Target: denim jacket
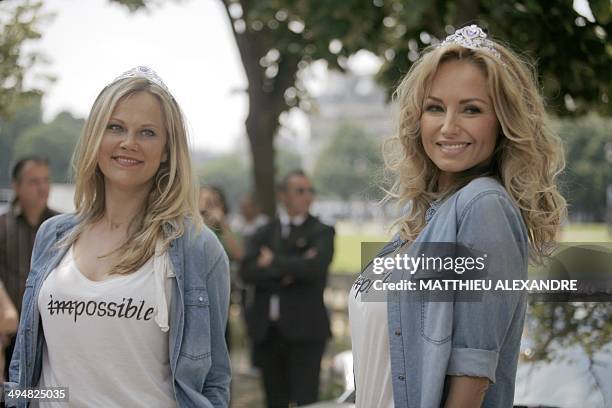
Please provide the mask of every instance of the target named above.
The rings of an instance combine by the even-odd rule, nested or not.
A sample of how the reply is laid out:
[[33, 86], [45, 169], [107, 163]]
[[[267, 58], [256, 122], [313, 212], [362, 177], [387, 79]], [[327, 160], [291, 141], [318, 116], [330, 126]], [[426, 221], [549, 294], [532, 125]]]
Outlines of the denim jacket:
[[[227, 407], [229, 402], [230, 362], [224, 336], [229, 304], [229, 273], [227, 256], [215, 235], [208, 228], [198, 233], [192, 223], [186, 220], [184, 234], [170, 243], [169, 251], [174, 273], [170, 311], [169, 354], [172, 381], [178, 407]], [[10, 367], [10, 382], [4, 384], [5, 392], [16, 387], [23, 388], [37, 386], [41, 373], [44, 336], [36, 300], [44, 280], [63, 258], [68, 248], [56, 249], [55, 244], [75, 227], [76, 223], [74, 214], [55, 216], [43, 223], [38, 232], [33, 250], [30, 273], [27, 279], [17, 340]], [[7, 406], [26, 407], [25, 400], [15, 401], [8, 399]], [[165, 234], [173, 227], [169, 222], [164, 227]]]
[[[392, 291], [387, 293], [387, 307], [393, 392], [395, 407], [429, 408], [443, 406], [448, 390], [446, 376], [473, 376], [489, 378], [490, 383], [482, 407], [511, 407], [513, 403], [514, 385], [526, 305], [526, 294], [522, 292], [506, 292], [502, 295], [487, 291], [481, 292], [482, 298], [478, 301], [437, 301], [428, 301], [412, 291]], [[483, 177], [474, 180], [448, 198], [443, 203], [428, 214], [429, 222], [407, 250], [413, 256], [421, 255], [421, 243], [455, 243], [488, 254], [488, 278], [497, 280], [510, 279], [526, 279], [528, 260], [528, 235], [520, 213], [501, 184], [493, 178]], [[411, 276], [409, 272], [394, 270], [391, 281], [422, 279], [431, 278], [426, 271], [418, 271]], [[391, 252], [404, 242], [396, 238], [382, 250], [380, 256]]]

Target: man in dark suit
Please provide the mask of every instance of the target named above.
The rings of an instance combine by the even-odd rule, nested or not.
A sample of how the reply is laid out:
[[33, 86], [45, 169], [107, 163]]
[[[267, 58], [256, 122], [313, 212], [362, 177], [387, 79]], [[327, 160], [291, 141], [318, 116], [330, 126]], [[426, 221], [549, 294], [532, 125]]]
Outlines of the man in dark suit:
[[289, 403], [303, 405], [318, 401], [320, 364], [327, 339], [331, 336], [328, 314], [323, 301], [323, 294], [327, 279], [329, 265], [333, 256], [334, 229], [322, 223], [308, 212], [314, 197], [314, 190], [308, 177], [300, 170], [295, 170], [286, 175], [278, 186], [278, 197], [282, 206], [278, 216], [258, 230], [247, 245], [247, 250], [242, 262], [241, 275], [244, 281], [255, 286], [254, 300], [246, 309], [249, 333], [253, 341], [256, 358], [262, 371], [268, 407], [287, 407]]

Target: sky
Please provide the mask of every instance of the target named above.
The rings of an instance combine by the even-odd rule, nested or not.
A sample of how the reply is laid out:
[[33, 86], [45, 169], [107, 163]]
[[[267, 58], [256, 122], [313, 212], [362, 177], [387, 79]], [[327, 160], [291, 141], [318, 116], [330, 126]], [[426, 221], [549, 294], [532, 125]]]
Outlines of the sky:
[[[213, 152], [226, 152], [246, 144], [244, 123], [248, 109], [246, 93], [247, 83], [228, 20], [220, 0], [156, 0], [150, 10], [131, 13], [124, 7], [105, 0], [46, 0], [43, 10], [56, 15], [41, 26], [42, 38], [28, 45], [27, 49], [40, 51], [50, 62], [37, 70], [54, 75], [58, 79], [53, 84], [45, 86], [43, 103], [44, 117], [47, 122], [64, 109], [80, 117], [86, 117], [96, 96], [103, 87], [123, 72], [137, 65], [148, 65], [160, 75], [184, 111], [190, 131], [192, 144], [195, 149]], [[361, 74], [374, 73], [380, 64], [375, 57], [363, 52], [349, 61], [352, 70]], [[294, 110], [287, 121], [292, 133], [302, 140], [307, 139], [309, 130], [306, 115]], [[309, 75], [308, 88], [315, 94], [325, 88], [325, 64], [316, 64]], [[586, 17], [591, 15], [585, 0], [574, 0], [574, 8]], [[34, 71], [25, 85], [36, 85]]]
[[232, 149], [238, 138], [244, 138], [244, 120], [248, 108], [245, 93], [247, 83], [226, 15], [219, 0], [201, 0], [165, 1], [148, 12], [129, 13], [125, 8], [105, 0], [53, 0], [45, 2], [44, 10], [56, 14], [51, 21], [42, 25], [43, 38], [33, 43], [31, 48], [42, 52], [51, 62], [39, 70], [56, 76], [57, 81], [47, 87], [43, 103], [45, 120], [51, 120], [59, 111], [68, 110], [81, 117], [86, 117], [96, 96], [104, 86], [126, 70], [138, 65], [149, 65], [160, 75], [182, 108], [189, 124], [193, 144], [196, 148], [220, 151]]

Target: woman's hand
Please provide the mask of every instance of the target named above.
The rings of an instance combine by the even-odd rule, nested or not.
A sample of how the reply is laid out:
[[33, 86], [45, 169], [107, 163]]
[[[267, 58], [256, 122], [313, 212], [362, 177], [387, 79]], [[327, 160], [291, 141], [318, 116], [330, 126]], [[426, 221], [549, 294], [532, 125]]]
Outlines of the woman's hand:
[[7, 293], [3, 285], [0, 289], [0, 334], [11, 334], [16, 332], [18, 327], [19, 319], [18, 312]]
[[260, 248], [260, 254], [257, 260], [256, 265], [260, 268], [266, 268], [271, 265], [272, 262], [274, 258], [274, 254], [269, 248], [264, 246], [265, 247]]
[[207, 225], [214, 230], [221, 230], [225, 221], [225, 216], [221, 208], [217, 207], [210, 207], [212, 208], [207, 208], [203, 214], [204, 215], [204, 219]]
[[481, 407], [485, 393], [489, 385], [489, 379], [482, 377], [458, 376], [449, 376], [450, 386], [450, 390], [444, 408], [476, 408]]

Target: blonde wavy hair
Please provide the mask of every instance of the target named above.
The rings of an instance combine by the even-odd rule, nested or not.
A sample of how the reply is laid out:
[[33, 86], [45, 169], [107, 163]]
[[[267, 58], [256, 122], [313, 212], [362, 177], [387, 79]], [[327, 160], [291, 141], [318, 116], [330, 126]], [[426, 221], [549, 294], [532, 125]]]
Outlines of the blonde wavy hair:
[[[102, 90], [93, 105], [74, 152], [72, 160], [73, 177], [75, 181], [75, 191], [74, 202], [76, 209], [77, 225], [60, 245], [72, 245], [86, 228], [100, 220], [105, 215], [105, 190], [104, 177], [97, 163], [97, 157], [101, 142], [110, 118], [118, 102], [137, 92], [147, 92], [156, 97], [160, 104], [167, 133], [166, 151], [169, 159], [161, 163], [145, 203], [142, 217], [136, 218], [128, 229], [129, 235], [124, 244], [111, 253], [117, 254], [118, 260], [112, 269], [110, 274], [128, 274], [136, 271], [154, 255], [158, 239], [162, 240], [162, 247], [165, 252], [171, 241], [179, 237], [185, 232], [185, 221], [187, 217], [200, 229], [203, 224], [197, 206], [197, 185], [191, 163], [187, 132], [182, 112], [177, 103], [169, 92], [146, 79], [137, 77], [122, 79], [112, 83]], [[167, 228], [168, 233], [164, 233], [165, 224], [170, 224], [172, 228]]]
[[[551, 128], [532, 65], [498, 42], [493, 42], [492, 46], [500, 55], [500, 59], [489, 51], [481, 49], [469, 49], [453, 43], [426, 49], [401, 82], [394, 95], [394, 100], [399, 104], [399, 121], [395, 136], [384, 142], [383, 149], [386, 170], [393, 180], [385, 200], [396, 199], [403, 208], [409, 203], [407, 212], [393, 224], [398, 227], [402, 238], [413, 241], [425, 226], [425, 212], [433, 202], [453, 193], [476, 177], [487, 175], [495, 177], [500, 181], [520, 210], [528, 231], [529, 238], [536, 255], [541, 256], [548, 252], [548, 244], [554, 242], [559, 228], [566, 215], [566, 201], [557, 189], [557, 178], [565, 166], [563, 146], [560, 139]], [[425, 100], [429, 93], [433, 79], [439, 66], [449, 60], [469, 61], [481, 69], [487, 79], [487, 86], [500, 127], [499, 133], [491, 166], [485, 170], [473, 169], [464, 172], [456, 177], [450, 191], [436, 191], [440, 171], [427, 155], [421, 142], [420, 121]]]

